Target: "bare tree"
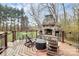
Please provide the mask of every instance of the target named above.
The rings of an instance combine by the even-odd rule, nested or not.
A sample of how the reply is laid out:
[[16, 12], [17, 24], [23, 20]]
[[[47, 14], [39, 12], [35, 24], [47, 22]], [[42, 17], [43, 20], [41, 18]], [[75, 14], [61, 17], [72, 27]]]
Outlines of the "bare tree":
[[34, 5], [35, 4], [30, 4], [30, 12], [29, 13], [36, 22], [37, 23], [39, 28], [41, 28], [40, 15], [41, 10], [40, 9], [40, 4], [36, 6], [38, 7], [36, 9]]
[[63, 12], [64, 15], [65, 23], [67, 19], [66, 18], [66, 12], [65, 8], [64, 3], [62, 3], [63, 9], [64, 14]]
[[53, 16], [53, 20], [56, 22], [58, 22], [58, 16], [56, 6], [56, 4], [52, 3], [48, 3], [50, 4], [47, 4], [48, 9], [50, 14]]

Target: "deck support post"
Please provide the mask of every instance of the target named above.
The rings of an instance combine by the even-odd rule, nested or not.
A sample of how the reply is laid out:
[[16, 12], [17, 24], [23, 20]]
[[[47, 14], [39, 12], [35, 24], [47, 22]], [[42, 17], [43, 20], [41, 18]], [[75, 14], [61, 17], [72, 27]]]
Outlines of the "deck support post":
[[7, 32], [5, 32], [5, 49], [7, 49], [7, 42], [8, 44], [7, 39]]
[[65, 34], [63, 30], [62, 33], [62, 37], [61, 42], [64, 43], [64, 34]]
[[16, 31], [12, 31], [12, 40], [13, 38], [12, 42], [14, 42], [16, 39]]

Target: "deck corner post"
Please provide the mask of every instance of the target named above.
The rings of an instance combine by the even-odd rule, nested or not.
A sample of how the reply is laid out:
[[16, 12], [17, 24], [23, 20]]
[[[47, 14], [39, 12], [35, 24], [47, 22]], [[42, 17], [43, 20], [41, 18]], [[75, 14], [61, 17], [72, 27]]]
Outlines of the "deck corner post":
[[5, 49], [7, 49], [7, 32], [5, 32]]
[[65, 34], [63, 30], [62, 33], [62, 37], [61, 42], [64, 43], [64, 34]]
[[12, 31], [12, 41], [13, 43], [16, 39], [16, 31]]

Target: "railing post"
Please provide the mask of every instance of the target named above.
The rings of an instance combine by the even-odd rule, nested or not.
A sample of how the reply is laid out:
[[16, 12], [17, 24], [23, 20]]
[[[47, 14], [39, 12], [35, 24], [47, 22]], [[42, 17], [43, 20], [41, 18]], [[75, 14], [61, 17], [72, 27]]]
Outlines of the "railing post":
[[64, 43], [64, 34], [65, 34], [63, 30], [62, 33], [62, 37], [61, 42]]
[[5, 32], [5, 49], [7, 49], [7, 32]]
[[16, 31], [12, 31], [12, 41], [13, 43], [16, 39]]
[[37, 29], [36, 31], [36, 39], [37, 37]]

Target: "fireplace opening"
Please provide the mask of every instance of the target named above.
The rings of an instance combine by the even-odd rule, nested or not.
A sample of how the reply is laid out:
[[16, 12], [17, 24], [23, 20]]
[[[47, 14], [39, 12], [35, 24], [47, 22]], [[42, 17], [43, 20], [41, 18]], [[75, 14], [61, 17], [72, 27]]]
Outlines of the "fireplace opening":
[[52, 35], [52, 29], [45, 29], [45, 35]]

